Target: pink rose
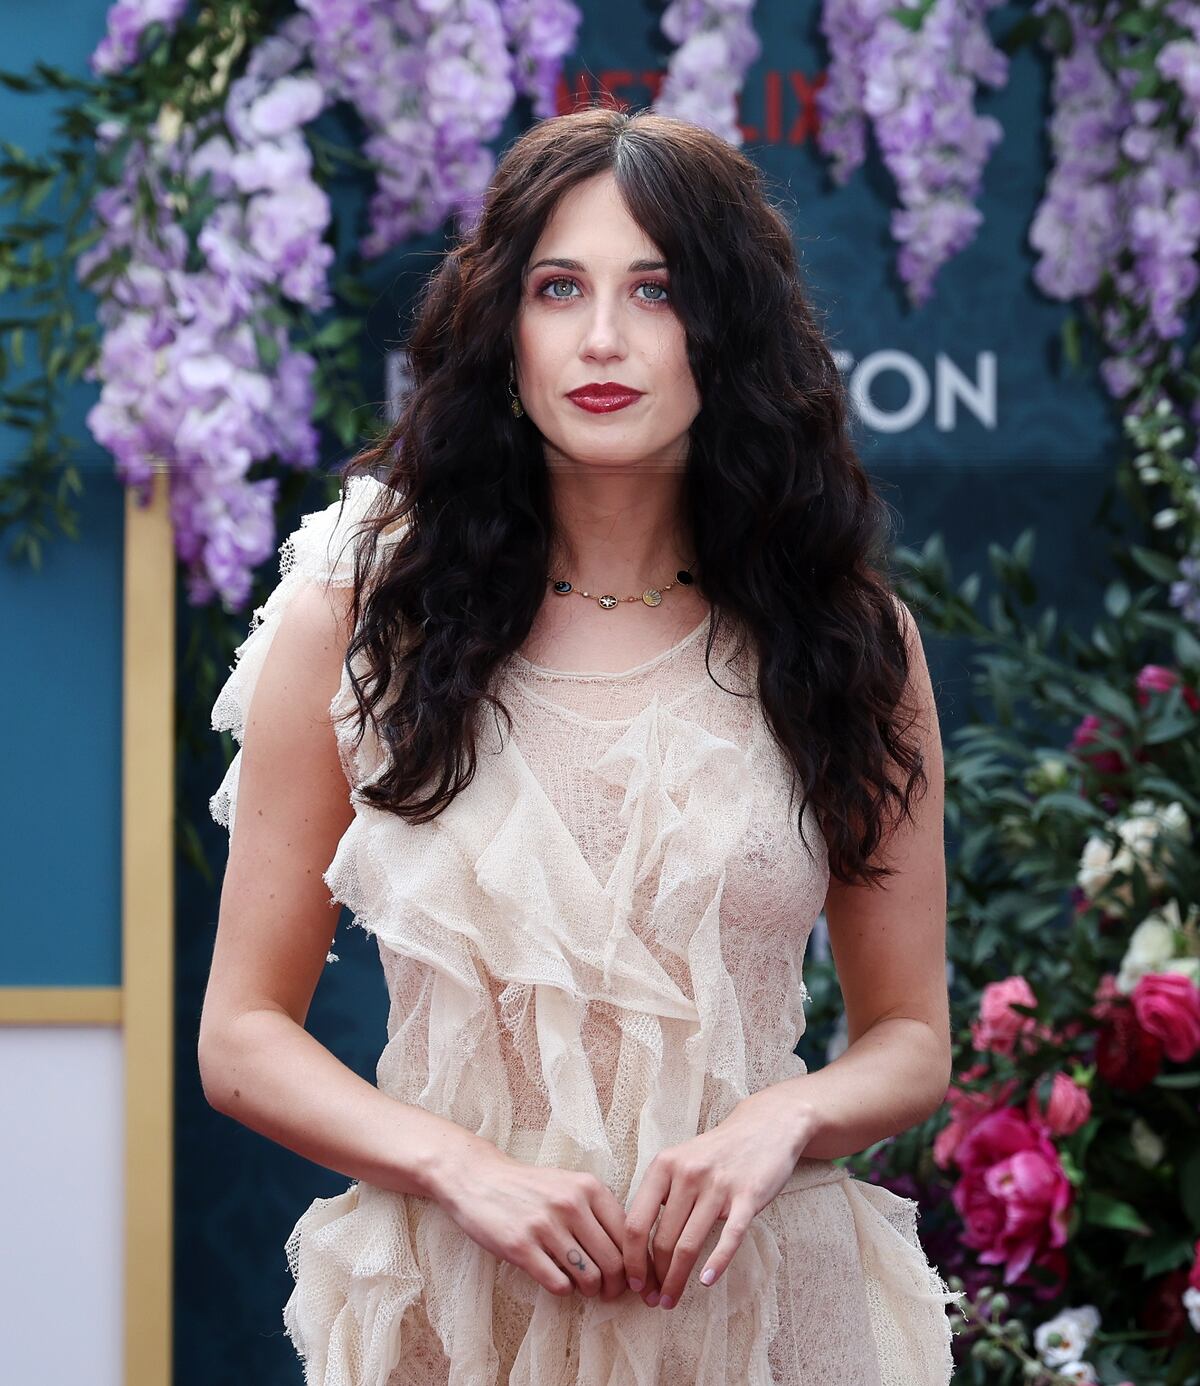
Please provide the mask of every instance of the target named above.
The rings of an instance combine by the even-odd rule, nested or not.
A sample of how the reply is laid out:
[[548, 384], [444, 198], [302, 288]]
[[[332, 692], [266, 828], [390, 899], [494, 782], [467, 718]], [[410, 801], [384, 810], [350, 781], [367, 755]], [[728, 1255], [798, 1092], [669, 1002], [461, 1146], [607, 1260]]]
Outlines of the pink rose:
[[[1018, 1080], [1011, 1079], [1004, 1083], [972, 1091], [952, 1084], [944, 1101], [950, 1110], [950, 1120], [936, 1135], [933, 1148], [934, 1161], [941, 1168], [946, 1169], [953, 1161], [959, 1141], [981, 1118], [997, 1108], [1005, 1105], [1018, 1085]], [[987, 1064], [979, 1062], [958, 1074], [957, 1083], [964, 1085], [978, 1081], [987, 1071]]]
[[1074, 1193], [1064, 1173], [1056, 1149], [1045, 1132], [1031, 1124], [1020, 1110], [1006, 1107], [982, 1117], [958, 1144], [957, 1159], [963, 1175], [951, 1193], [952, 1200], [964, 1221], [963, 1243], [980, 1251], [979, 1262], [1004, 1266], [1004, 1284], [1013, 1284], [1036, 1258], [1046, 1259], [1046, 1253], [1067, 1241], [1067, 1216]]
[[1131, 996], [1134, 1011], [1141, 1028], [1161, 1041], [1167, 1056], [1175, 1062], [1188, 1062], [1200, 1049], [1200, 989], [1186, 976], [1176, 973], [1151, 973], [1140, 978]]
[[1055, 1073], [1050, 1095], [1044, 1113], [1040, 1108], [1036, 1091], [1030, 1091], [1027, 1107], [1030, 1120], [1036, 1124], [1041, 1124], [1050, 1136], [1070, 1135], [1081, 1127], [1091, 1114], [1092, 1106], [1088, 1092], [1064, 1073]]
[[[1180, 677], [1177, 671], [1163, 666], [1145, 665], [1137, 676], [1136, 683], [1137, 696], [1139, 704], [1144, 706], [1149, 700], [1149, 694], [1157, 692], [1166, 692], [1179, 683]], [[1183, 693], [1185, 702], [1193, 712], [1200, 710], [1200, 698], [1190, 685], [1184, 685]]]
[[1032, 1017], [1012, 1009], [1012, 1003], [1034, 1007], [1038, 1002], [1029, 982], [1022, 976], [1012, 976], [1002, 981], [986, 985], [981, 996], [979, 1018], [972, 1024], [972, 1038], [976, 1048], [1012, 1057], [1019, 1036], [1024, 1053], [1034, 1049], [1035, 1036], [1048, 1037], [1049, 1032]]

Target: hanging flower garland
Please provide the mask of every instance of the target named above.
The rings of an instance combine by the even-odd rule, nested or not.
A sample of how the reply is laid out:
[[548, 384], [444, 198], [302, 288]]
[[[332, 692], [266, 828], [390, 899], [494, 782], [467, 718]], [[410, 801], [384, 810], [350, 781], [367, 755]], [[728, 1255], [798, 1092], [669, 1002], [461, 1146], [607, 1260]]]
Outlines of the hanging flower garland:
[[983, 218], [976, 207], [984, 166], [1003, 132], [995, 117], [977, 115], [974, 106], [979, 82], [998, 89], [1008, 82], [1008, 58], [992, 44], [985, 18], [1002, 0], [923, 0], [919, 5], [888, 9], [864, 0], [825, 0], [820, 24], [830, 52], [827, 82], [816, 90], [815, 99], [821, 118], [816, 137], [818, 146], [832, 160], [831, 175], [842, 186], [866, 158], [866, 133], [869, 120], [885, 165], [894, 178], [902, 207], [893, 212], [890, 230], [901, 248], [897, 268], [915, 306], [928, 302], [938, 269], [973, 240]]
[[[246, 479], [251, 465], [275, 458], [288, 467], [310, 468], [317, 462], [317, 435], [312, 423], [314, 358], [291, 348], [281, 306], [289, 302], [316, 311], [330, 305], [326, 274], [334, 253], [323, 239], [331, 218], [328, 197], [312, 180], [312, 158], [300, 131], [326, 104], [322, 86], [303, 68], [308, 37], [299, 21], [255, 47], [244, 75], [230, 85], [224, 108], [188, 126], [175, 108], [165, 107], [154, 129], [129, 136], [121, 183], [100, 193], [93, 207], [105, 234], [78, 261], [77, 272], [100, 296], [99, 318], [106, 330], [98, 362], [88, 376], [102, 380], [100, 397], [87, 416], [94, 437], [112, 453], [124, 484], [146, 489], [156, 463], [169, 470], [171, 516], [192, 603], [206, 602], [217, 593], [228, 608], [245, 605], [254, 568], [274, 551], [278, 478]], [[208, 209], [196, 238], [200, 264], [192, 269], [190, 241], [178, 218], [202, 201]], [[98, 133], [110, 143], [126, 133], [111, 120]], [[142, 188], [144, 215], [134, 215]]]
[[761, 42], [753, 27], [753, 0], [672, 0], [663, 13], [660, 28], [675, 46], [668, 63], [667, 72], [653, 104], [658, 112], [705, 126], [736, 146], [742, 143], [737, 107], [746, 72], [761, 54]]

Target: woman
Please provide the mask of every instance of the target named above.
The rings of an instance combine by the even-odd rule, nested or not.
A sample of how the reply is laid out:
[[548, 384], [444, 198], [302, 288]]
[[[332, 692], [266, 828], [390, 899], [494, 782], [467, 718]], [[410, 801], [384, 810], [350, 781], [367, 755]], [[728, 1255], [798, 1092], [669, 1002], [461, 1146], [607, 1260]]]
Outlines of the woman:
[[[933, 1386], [950, 1378], [949, 1294], [916, 1239], [915, 1205], [831, 1163], [936, 1111], [949, 1081], [941, 751], [934, 703], [918, 632], [881, 574], [885, 515], [848, 441], [844, 387], [804, 299], [786, 221], [767, 201], [755, 166], [720, 139], [683, 121], [593, 108], [539, 123], [501, 161], [476, 229], [447, 255], [428, 284], [409, 343], [415, 385], [390, 436], [352, 465], [343, 500], [309, 516], [281, 548], [281, 582], [256, 617], [212, 717], [244, 742], [212, 804], [232, 837], [199, 1047], [206, 1094], [217, 1109], [356, 1182], [307, 1209], [287, 1243], [296, 1286], [283, 1313], [311, 1386], [554, 1385]], [[377, 938], [392, 1005], [375, 1087], [350, 1072], [302, 1028], [342, 904]], [[823, 906], [846, 1002], [850, 1047], [813, 1075], [793, 1052], [804, 1027], [802, 953]]]

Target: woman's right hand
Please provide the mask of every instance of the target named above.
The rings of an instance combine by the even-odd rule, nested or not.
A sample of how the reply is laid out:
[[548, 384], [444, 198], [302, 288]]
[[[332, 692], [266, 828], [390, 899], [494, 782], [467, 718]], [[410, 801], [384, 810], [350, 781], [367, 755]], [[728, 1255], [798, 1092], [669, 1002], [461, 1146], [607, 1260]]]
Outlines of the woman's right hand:
[[602, 1300], [613, 1300], [627, 1289], [623, 1259], [624, 1208], [606, 1185], [590, 1173], [522, 1163], [476, 1136], [445, 1162], [437, 1183], [436, 1201], [473, 1240], [501, 1260], [519, 1267], [552, 1293], [565, 1296], [575, 1289], [590, 1297], [598, 1294]]

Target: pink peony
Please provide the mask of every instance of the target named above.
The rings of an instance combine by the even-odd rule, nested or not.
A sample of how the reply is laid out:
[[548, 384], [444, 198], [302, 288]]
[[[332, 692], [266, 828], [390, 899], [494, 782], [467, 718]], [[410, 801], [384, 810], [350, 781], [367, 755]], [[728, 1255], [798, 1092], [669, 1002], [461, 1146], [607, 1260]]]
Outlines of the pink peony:
[[1167, 1056], [1175, 1062], [1188, 1062], [1200, 1049], [1200, 989], [1187, 977], [1178, 973], [1149, 973], [1140, 978], [1131, 995], [1132, 1005], [1141, 1028], [1161, 1041]]
[[971, 1025], [974, 1047], [1012, 1057], [1019, 1036], [1024, 1053], [1034, 1049], [1036, 1037], [1049, 1038], [1049, 1032], [1032, 1017], [1012, 1009], [1012, 1003], [1034, 1007], [1038, 1002], [1029, 982], [1022, 976], [1011, 976], [1001, 981], [987, 985], [981, 996], [979, 1018]]
[[[1017, 1085], [1017, 1079], [1011, 1079], [1004, 1083], [980, 1090], [966, 1091], [965, 1087], [952, 1084], [947, 1094], [946, 1103], [950, 1110], [950, 1120], [936, 1135], [933, 1148], [934, 1161], [941, 1168], [946, 1169], [953, 1161], [959, 1141], [983, 1116], [1007, 1103]], [[988, 1070], [986, 1064], [980, 1062], [959, 1073], [957, 1083], [964, 1085], [974, 1083]]]
[[964, 1222], [964, 1243], [980, 1252], [980, 1263], [1004, 1265], [1004, 1284], [1013, 1284], [1036, 1258], [1048, 1262], [1047, 1252], [1064, 1245], [1067, 1239], [1067, 1215], [1074, 1195], [1055, 1148], [1045, 1131], [1031, 1124], [1020, 1110], [1006, 1107], [984, 1116], [959, 1142], [956, 1154], [963, 1174], [950, 1197]]
[[1070, 1135], [1081, 1127], [1091, 1114], [1092, 1106], [1088, 1092], [1064, 1073], [1058, 1072], [1054, 1076], [1051, 1092], [1044, 1113], [1040, 1107], [1036, 1091], [1030, 1092], [1027, 1107], [1029, 1117], [1032, 1122], [1039, 1124], [1052, 1136]]

